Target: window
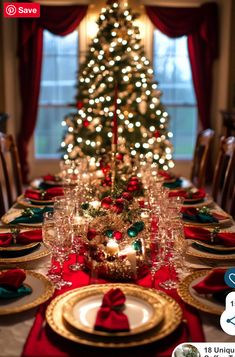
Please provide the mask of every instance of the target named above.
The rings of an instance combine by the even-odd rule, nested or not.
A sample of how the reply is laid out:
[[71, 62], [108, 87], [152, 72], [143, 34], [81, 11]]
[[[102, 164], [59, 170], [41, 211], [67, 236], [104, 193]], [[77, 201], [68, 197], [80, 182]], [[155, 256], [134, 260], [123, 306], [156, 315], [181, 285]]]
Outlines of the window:
[[35, 154], [36, 158], [57, 158], [61, 155], [59, 151], [64, 129], [61, 125], [64, 116], [72, 111], [70, 107], [75, 101], [78, 65], [78, 32], [76, 31], [64, 37], [54, 35], [46, 30], [43, 33], [43, 54], [42, 73], [37, 123], [35, 134]]
[[175, 39], [171, 39], [163, 34], [158, 30], [154, 30], [153, 64], [155, 79], [159, 83], [159, 87], [162, 93], [161, 101], [165, 105], [170, 117], [170, 129], [173, 133], [174, 157], [176, 159], [192, 159], [197, 131], [197, 109], [191, 73], [191, 68], [188, 56], [187, 41], [187, 37], [185, 36]]

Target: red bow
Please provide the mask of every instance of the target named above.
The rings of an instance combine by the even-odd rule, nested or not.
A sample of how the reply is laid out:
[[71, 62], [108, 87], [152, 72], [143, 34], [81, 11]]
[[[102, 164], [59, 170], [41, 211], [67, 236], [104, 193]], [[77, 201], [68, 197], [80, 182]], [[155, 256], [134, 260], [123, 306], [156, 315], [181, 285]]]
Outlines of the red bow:
[[96, 318], [95, 327], [96, 330], [113, 331], [113, 332], [124, 331], [130, 331], [129, 322], [127, 317], [122, 311], [123, 307], [126, 299], [124, 293], [118, 288], [114, 289], [110, 289], [103, 297], [101, 308], [98, 310]]

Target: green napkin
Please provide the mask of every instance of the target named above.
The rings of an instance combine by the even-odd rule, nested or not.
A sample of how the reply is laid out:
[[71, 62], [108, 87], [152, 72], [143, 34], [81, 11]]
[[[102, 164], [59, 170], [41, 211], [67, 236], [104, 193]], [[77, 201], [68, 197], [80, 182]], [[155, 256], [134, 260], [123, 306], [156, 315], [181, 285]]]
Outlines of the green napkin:
[[182, 183], [182, 179], [178, 178], [173, 182], [166, 182], [162, 185], [165, 187], [172, 189], [174, 189], [178, 187], [181, 187]]
[[215, 223], [219, 220], [212, 215], [208, 214], [198, 213], [194, 215], [190, 214], [188, 214], [185, 212], [183, 212], [183, 218], [194, 222], [205, 223]]
[[18, 217], [9, 223], [12, 223], [10, 224], [27, 223], [42, 223], [43, 219], [43, 214], [46, 212], [52, 212], [54, 208], [50, 207], [44, 207], [43, 209], [39, 208], [35, 208], [25, 209], [20, 217]]
[[27, 295], [29, 295], [32, 291], [33, 290], [29, 287], [22, 284], [17, 290], [13, 290], [2, 286], [0, 286], [0, 299], [6, 299], [17, 298]]

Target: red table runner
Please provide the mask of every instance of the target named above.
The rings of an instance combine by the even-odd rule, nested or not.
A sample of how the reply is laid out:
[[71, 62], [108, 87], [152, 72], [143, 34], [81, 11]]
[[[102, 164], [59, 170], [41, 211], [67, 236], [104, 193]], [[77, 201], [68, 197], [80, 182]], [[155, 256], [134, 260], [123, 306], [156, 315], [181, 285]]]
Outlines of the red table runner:
[[[98, 349], [93, 347], [89, 347], [69, 341], [58, 335], [45, 323], [45, 312], [49, 302], [42, 304], [38, 311], [32, 328], [26, 341], [22, 355], [22, 357], [84, 357], [91, 357], [101, 355], [104, 357], [112, 355], [112, 357], [119, 356], [123, 357], [133, 355], [137, 357], [144, 355], [150, 357], [170, 357], [175, 347], [179, 344], [185, 342], [204, 342], [204, 336], [197, 310], [183, 303], [174, 289], [166, 292], [173, 297], [180, 305], [183, 310], [183, 321], [179, 327], [171, 334], [163, 339], [149, 345], [141, 346], [129, 349]], [[64, 277], [73, 282], [72, 289], [88, 285], [89, 283], [89, 274], [82, 271], [76, 272], [72, 272], [68, 270], [67, 266], [73, 262], [74, 257], [71, 257], [70, 261], [66, 262]], [[155, 284], [155, 288], [162, 290], [158, 285], [160, 281], [163, 281], [167, 275], [167, 270], [164, 268], [156, 273]], [[151, 286], [151, 276], [148, 274], [137, 281], [138, 285], [149, 287]], [[56, 291], [53, 297], [63, 293], [69, 289], [63, 289]], [[104, 280], [100, 280], [99, 283], [108, 283]]]

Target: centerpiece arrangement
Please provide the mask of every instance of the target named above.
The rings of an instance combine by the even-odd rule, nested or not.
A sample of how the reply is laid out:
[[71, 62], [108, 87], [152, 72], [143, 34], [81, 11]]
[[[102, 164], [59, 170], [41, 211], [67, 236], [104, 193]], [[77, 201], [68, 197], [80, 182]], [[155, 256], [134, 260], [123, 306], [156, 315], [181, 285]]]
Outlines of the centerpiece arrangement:
[[83, 214], [90, 217], [90, 221], [85, 244], [87, 249], [85, 255], [86, 266], [94, 273], [100, 276], [113, 279], [130, 280], [144, 274], [144, 268], [147, 262], [146, 247], [148, 245], [149, 229], [149, 223], [147, 219], [141, 217], [141, 210], [138, 203], [134, 202], [133, 198], [131, 194], [123, 193], [123, 195], [117, 198], [108, 196], [104, 198], [97, 204], [98, 201], [89, 203], [82, 204]]

